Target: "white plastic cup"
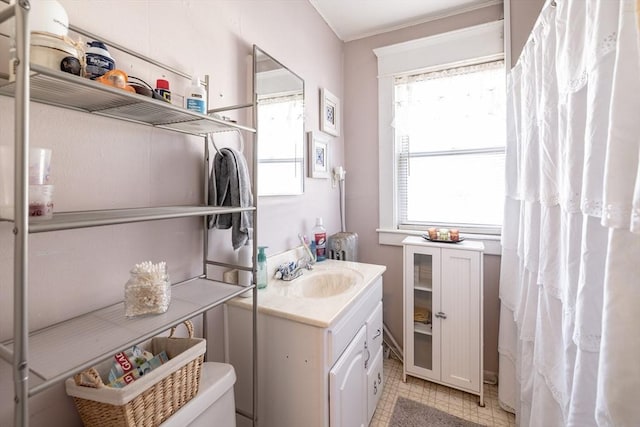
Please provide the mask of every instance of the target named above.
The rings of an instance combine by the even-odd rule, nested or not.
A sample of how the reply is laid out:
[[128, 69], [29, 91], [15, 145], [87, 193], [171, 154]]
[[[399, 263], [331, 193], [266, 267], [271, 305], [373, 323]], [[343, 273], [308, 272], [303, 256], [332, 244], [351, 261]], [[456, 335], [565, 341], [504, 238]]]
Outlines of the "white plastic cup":
[[44, 220], [51, 219], [53, 215], [53, 195], [54, 185], [29, 185], [29, 216], [32, 221]]
[[51, 149], [34, 148], [30, 148], [29, 159], [29, 185], [46, 185], [51, 184]]
[[[13, 219], [14, 211], [14, 150], [13, 146], [0, 146], [0, 218]], [[29, 149], [29, 185], [48, 185], [52, 184], [51, 173], [51, 150], [34, 147]]]

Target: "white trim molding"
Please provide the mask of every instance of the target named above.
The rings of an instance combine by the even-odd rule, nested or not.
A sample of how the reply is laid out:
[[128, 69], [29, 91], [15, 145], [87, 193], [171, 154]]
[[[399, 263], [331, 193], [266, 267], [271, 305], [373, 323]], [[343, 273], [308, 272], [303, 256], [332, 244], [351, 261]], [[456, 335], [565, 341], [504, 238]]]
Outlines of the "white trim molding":
[[478, 58], [487, 57], [487, 60], [501, 58], [504, 53], [504, 20], [491, 22], [435, 35], [379, 48], [372, 50], [378, 58], [378, 77], [408, 73], [427, 71], [433, 68], [449, 68], [453, 65], [462, 64], [469, 61], [478, 62]]

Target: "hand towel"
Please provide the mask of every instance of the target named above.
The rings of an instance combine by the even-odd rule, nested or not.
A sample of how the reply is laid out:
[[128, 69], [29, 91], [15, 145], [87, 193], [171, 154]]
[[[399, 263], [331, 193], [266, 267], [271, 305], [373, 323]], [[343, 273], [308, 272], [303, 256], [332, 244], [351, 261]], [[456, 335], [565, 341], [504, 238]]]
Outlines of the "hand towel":
[[[222, 148], [214, 156], [213, 168], [209, 178], [209, 203], [214, 206], [251, 207], [253, 203], [253, 196], [251, 190], [249, 173], [245, 158], [241, 153], [231, 148]], [[235, 250], [246, 244], [252, 236], [253, 226], [253, 216], [251, 211], [213, 215], [209, 220], [208, 228], [232, 229], [232, 245]]]

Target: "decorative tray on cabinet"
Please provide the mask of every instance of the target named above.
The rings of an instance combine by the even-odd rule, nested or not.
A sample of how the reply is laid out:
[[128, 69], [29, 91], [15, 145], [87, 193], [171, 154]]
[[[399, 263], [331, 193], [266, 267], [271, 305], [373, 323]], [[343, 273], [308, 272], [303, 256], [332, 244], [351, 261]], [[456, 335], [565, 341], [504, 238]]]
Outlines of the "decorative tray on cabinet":
[[424, 234], [423, 233], [422, 237], [427, 240], [432, 242], [447, 243], [458, 243], [463, 241], [466, 239], [463, 237], [461, 237], [457, 240], [451, 240], [431, 239], [428, 235]]

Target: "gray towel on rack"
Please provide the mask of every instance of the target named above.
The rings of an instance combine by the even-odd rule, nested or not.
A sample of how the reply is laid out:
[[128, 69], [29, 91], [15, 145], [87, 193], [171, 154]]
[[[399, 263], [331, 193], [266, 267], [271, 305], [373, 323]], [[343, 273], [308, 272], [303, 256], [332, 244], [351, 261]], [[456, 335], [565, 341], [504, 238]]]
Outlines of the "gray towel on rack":
[[[247, 164], [243, 154], [231, 148], [222, 148], [215, 155], [211, 174], [209, 178], [209, 203], [214, 206], [237, 207], [251, 207], [253, 203], [253, 198]], [[253, 228], [253, 215], [251, 211], [213, 215], [209, 220], [209, 228], [227, 229], [232, 228], [232, 243], [234, 250], [246, 244], [252, 236]]]

